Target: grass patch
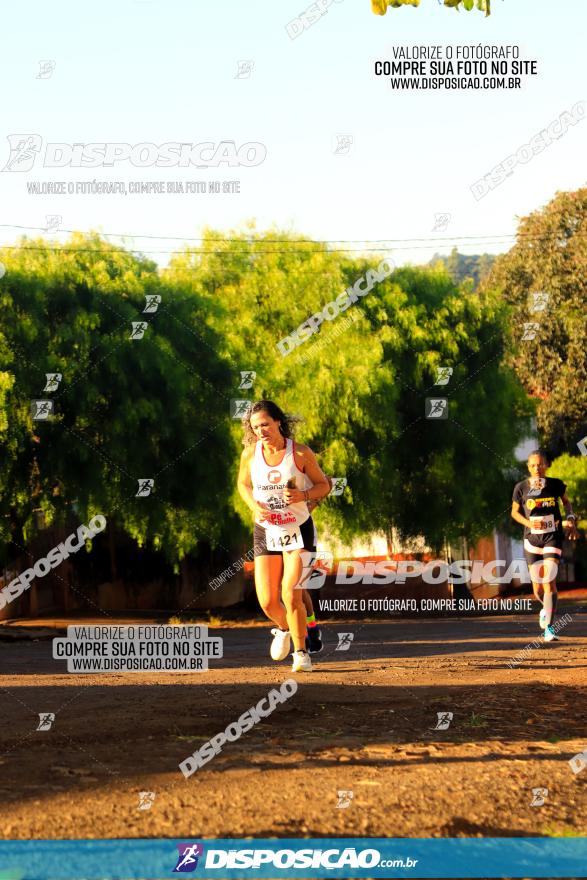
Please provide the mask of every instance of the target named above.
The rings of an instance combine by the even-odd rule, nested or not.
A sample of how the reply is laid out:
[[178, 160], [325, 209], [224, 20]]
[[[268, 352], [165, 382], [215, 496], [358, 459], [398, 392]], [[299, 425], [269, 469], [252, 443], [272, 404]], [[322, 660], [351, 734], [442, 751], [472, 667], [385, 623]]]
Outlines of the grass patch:
[[177, 615], [171, 617], [168, 622], [169, 625], [191, 625], [208, 626], [212, 628], [224, 626], [227, 622], [221, 616], [208, 611], [203, 614], [201, 618], [197, 619], [189, 618], [183, 618]]
[[471, 717], [468, 721], [464, 722], [464, 726], [473, 728], [482, 727], [487, 727], [488, 723], [483, 714], [476, 714], [475, 712], [471, 712]]
[[568, 827], [557, 828], [555, 825], [548, 825], [543, 828], [542, 833], [545, 836], [551, 837], [568, 838], [580, 837], [582, 836], [576, 829]]

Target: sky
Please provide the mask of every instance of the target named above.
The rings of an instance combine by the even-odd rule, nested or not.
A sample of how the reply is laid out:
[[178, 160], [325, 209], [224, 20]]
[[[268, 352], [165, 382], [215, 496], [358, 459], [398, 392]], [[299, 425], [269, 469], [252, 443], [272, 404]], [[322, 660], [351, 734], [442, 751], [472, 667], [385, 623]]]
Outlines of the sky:
[[[136, 167], [127, 161], [110, 168], [43, 168], [39, 156], [29, 171], [0, 170], [0, 243], [13, 244], [19, 234], [47, 227], [47, 215], [61, 216], [60, 228], [132, 236], [127, 242], [165, 265], [171, 251], [209, 226], [226, 235], [254, 220], [259, 230], [282, 229], [320, 240], [345, 242], [358, 252], [370, 246], [392, 254], [397, 262], [423, 262], [456, 244], [463, 253], [500, 252], [510, 248], [517, 218], [547, 203], [557, 191], [584, 186], [587, 122], [583, 119], [478, 201], [470, 186], [576, 103], [587, 99], [583, 42], [587, 17], [585, 0], [493, 0], [492, 16], [446, 9], [435, 0], [422, 0], [419, 8], [390, 9], [384, 18], [372, 14], [369, 0], [331, 0], [324, 14], [292, 40], [285, 27], [307, 7], [304, 0], [189, 0], [106, 0], [93, 6], [58, 0], [50, 4], [33, 0], [4, 8], [0, 68], [4, 85], [0, 128], [0, 169], [10, 159], [9, 134], [35, 134], [46, 143], [192, 143], [229, 141], [264, 144], [266, 159], [254, 167], [221, 168]], [[538, 75], [525, 78], [521, 90], [392, 90], [388, 78], [374, 76], [374, 61], [393, 58], [393, 48], [402, 45], [481, 45], [519, 45], [521, 58], [538, 62]], [[131, 181], [240, 181], [240, 193], [119, 194], [91, 193], [40, 194], [27, 191], [30, 182]], [[339, 134], [349, 136], [349, 149], [335, 152]], [[237, 75], [240, 61], [249, 62], [249, 75]], [[66, 240], [65, 233], [49, 233], [51, 240]], [[51, 62], [39, 78], [41, 60]]]

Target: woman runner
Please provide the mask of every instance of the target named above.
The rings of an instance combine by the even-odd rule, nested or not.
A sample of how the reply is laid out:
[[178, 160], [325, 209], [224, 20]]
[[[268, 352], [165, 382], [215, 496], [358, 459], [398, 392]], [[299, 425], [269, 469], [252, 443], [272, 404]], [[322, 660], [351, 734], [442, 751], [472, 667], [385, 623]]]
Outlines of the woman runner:
[[[245, 421], [245, 433], [238, 480], [239, 493], [254, 515], [255, 586], [260, 605], [267, 617], [275, 623], [270, 654], [275, 661], [286, 659], [293, 639], [294, 645], [292, 672], [311, 671], [312, 665], [306, 646], [306, 612], [302, 589], [296, 589], [303, 574], [303, 554], [305, 550], [316, 555], [316, 530], [307, 503], [321, 499], [329, 493], [330, 487], [311, 450], [306, 445], [293, 443], [292, 430], [296, 420], [285, 414], [273, 401], [261, 400], [252, 406]], [[296, 488], [287, 488], [287, 482], [295, 478]]]
[[544, 632], [544, 640], [548, 642], [558, 639], [553, 626], [558, 596], [556, 582], [558, 563], [562, 553], [563, 527], [558, 502], [559, 497], [563, 504], [567, 518], [564, 524], [568, 529], [568, 537], [572, 540], [577, 539], [576, 519], [570, 502], [566, 495], [566, 485], [562, 480], [545, 476], [550, 464], [545, 452], [538, 450], [531, 452], [527, 462], [530, 478], [516, 484], [513, 494], [511, 516], [524, 527], [524, 551], [531, 578], [534, 595], [542, 606], [539, 618], [539, 626]]

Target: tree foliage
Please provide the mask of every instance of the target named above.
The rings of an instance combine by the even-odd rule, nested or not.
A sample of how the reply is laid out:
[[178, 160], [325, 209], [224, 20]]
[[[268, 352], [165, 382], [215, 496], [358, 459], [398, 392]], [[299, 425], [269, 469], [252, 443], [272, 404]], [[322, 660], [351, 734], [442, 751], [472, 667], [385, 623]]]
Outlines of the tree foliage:
[[564, 481], [567, 487], [567, 494], [573, 504], [574, 511], [584, 527], [587, 520], [587, 457], [564, 454], [554, 460], [549, 471], [549, 476], [557, 477]]
[[435, 254], [429, 262], [429, 266], [435, 266], [439, 263], [443, 264], [454, 282], [459, 284], [467, 279], [471, 279], [474, 288], [478, 287], [480, 283], [486, 279], [489, 274], [496, 257], [490, 254], [472, 255], [460, 254], [455, 246], [448, 256]]
[[[331, 499], [317, 512], [344, 541], [393, 523], [403, 537], [425, 534], [431, 543], [441, 544], [445, 536], [484, 534], [493, 528], [510, 488], [505, 472], [514, 465], [513, 450], [526, 431], [528, 411], [524, 393], [510, 370], [501, 364], [506, 313], [498, 297], [473, 295], [468, 285], [457, 287], [444, 269], [399, 269], [332, 322], [325, 320], [316, 334], [284, 358], [276, 344], [377, 265], [377, 261], [352, 259], [327, 251], [323, 245], [306, 245], [282, 234], [274, 245], [275, 236], [257, 237], [251, 242], [233, 232], [234, 239], [209, 256], [188, 251], [171, 262], [167, 275], [176, 283], [192, 282], [201, 295], [214, 293], [214, 328], [224, 336], [225, 353], [239, 370], [255, 370], [257, 377], [249, 398], [271, 397], [288, 411], [305, 416], [299, 438], [313, 447], [327, 473], [348, 478], [348, 487], [343, 496]], [[425, 418], [426, 397], [449, 397], [449, 419], [434, 422]], [[435, 386], [438, 366], [454, 368], [448, 387]], [[246, 522], [251, 517], [235, 494], [234, 500]], [[211, 248], [217, 235], [210, 232], [203, 249]], [[241, 432], [235, 425], [235, 441]]]
[[511, 305], [509, 358], [528, 393], [537, 400], [537, 425], [543, 442], [554, 455], [577, 451], [576, 445], [587, 433], [587, 323], [585, 319], [587, 308], [587, 187], [574, 192], [561, 192], [545, 207], [520, 220], [516, 244], [507, 254], [498, 258], [485, 286], [494, 290]]
[[[217, 494], [229, 491], [226, 461], [235, 457], [226, 423], [224, 398], [230, 386], [229, 367], [219, 354], [220, 344], [206, 322], [204, 305], [193, 292], [161, 283], [155, 264], [107, 244], [97, 236], [74, 235], [63, 248], [40, 240], [21, 242], [21, 247], [1, 256], [8, 270], [0, 285], [0, 429], [4, 453], [0, 467], [2, 491], [0, 528], [4, 538], [31, 534], [34, 510], [43, 510], [47, 524], [64, 517], [72, 506], [84, 523], [97, 512], [114, 521], [142, 544], [149, 540], [175, 562], [200, 540], [220, 540], [222, 519], [214, 515]], [[52, 398], [55, 415], [44, 421], [32, 420], [31, 401]], [[44, 391], [46, 373], [61, 373], [62, 381], [54, 392]], [[136, 497], [141, 479], [154, 479], [151, 495]], [[145, 314], [146, 296], [161, 296], [157, 312]], [[132, 322], [147, 323], [143, 338], [131, 338]]]
[[[469, 11], [476, 7], [479, 10], [485, 12], [486, 16], [490, 16], [491, 6], [491, 0], [444, 0], [444, 6], [455, 8], [458, 12], [461, 8]], [[388, 7], [397, 8], [404, 6], [411, 6], [418, 7], [420, 4], [420, 0], [371, 0], [372, 11], [376, 14], [381, 15], [385, 15], [387, 11]]]
[[[105, 243], [99, 236], [75, 236], [64, 246], [29, 240], [1, 257], [8, 269], [0, 285], [0, 436], [4, 452], [0, 468], [2, 537], [31, 534], [34, 510], [43, 509], [48, 521], [64, 517], [73, 504], [82, 522], [101, 512], [143, 545], [149, 542], [176, 562], [201, 541], [229, 548], [250, 534], [251, 517], [235, 489], [242, 428], [230, 413], [230, 399], [272, 397], [285, 409], [305, 417], [298, 438], [312, 446], [326, 472], [349, 480], [345, 494], [330, 499], [316, 512], [343, 541], [393, 525], [404, 538], [424, 535], [433, 546], [465, 533], [471, 539], [492, 530], [506, 506], [514, 449], [527, 430], [528, 401], [510, 367], [503, 363], [507, 310], [496, 292], [474, 293], [470, 282], [456, 284], [444, 267], [377, 271], [378, 260], [352, 257], [275, 229], [261, 235], [251, 228], [229, 236], [207, 230], [201, 249], [179, 252], [161, 273], [152, 262]], [[316, 333], [285, 357], [277, 344], [346, 291], [361, 289], [370, 277], [374, 287], [340, 314], [324, 320]], [[32, 421], [31, 400], [54, 399], [54, 417], [45, 421]], [[426, 419], [426, 398], [448, 398], [448, 419]], [[44, 391], [46, 373], [62, 373], [63, 381], [55, 393]], [[138, 480], [154, 479], [152, 494], [137, 498]], [[131, 339], [131, 323], [147, 322], [143, 339]], [[453, 369], [447, 386], [437, 386], [439, 366]], [[257, 374], [252, 389], [241, 389], [241, 372]], [[144, 314], [147, 296], [161, 296], [156, 312]]]

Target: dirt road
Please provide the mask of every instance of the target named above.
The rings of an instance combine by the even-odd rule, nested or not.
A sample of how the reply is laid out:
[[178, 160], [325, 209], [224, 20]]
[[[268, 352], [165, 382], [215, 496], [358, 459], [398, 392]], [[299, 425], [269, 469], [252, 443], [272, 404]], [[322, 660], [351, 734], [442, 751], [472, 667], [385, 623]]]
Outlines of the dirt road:
[[[0, 735], [0, 785], [3, 807], [3, 838], [25, 838], [301, 836], [503, 836], [587, 834], [587, 770], [574, 774], [567, 761], [587, 748], [587, 614], [575, 612], [561, 642], [539, 647], [515, 670], [507, 666], [513, 655], [537, 637], [535, 618], [527, 616], [332, 622], [324, 626], [325, 650], [315, 661], [315, 673], [297, 675], [298, 693], [186, 780], [177, 764], [290, 676], [289, 662], [275, 664], [268, 657], [269, 631], [266, 625], [227, 626], [213, 631], [224, 639], [224, 658], [202, 674], [67, 674], [64, 663], [51, 659], [51, 640], [0, 641], [0, 702], [4, 721]], [[348, 651], [336, 651], [337, 632], [352, 632], [355, 637]], [[50, 731], [36, 731], [40, 712], [56, 713]], [[435, 730], [438, 712], [454, 713], [448, 730]], [[139, 792], [154, 792], [151, 808], [139, 809]], [[542, 806], [532, 806], [534, 788], [549, 789]]]

